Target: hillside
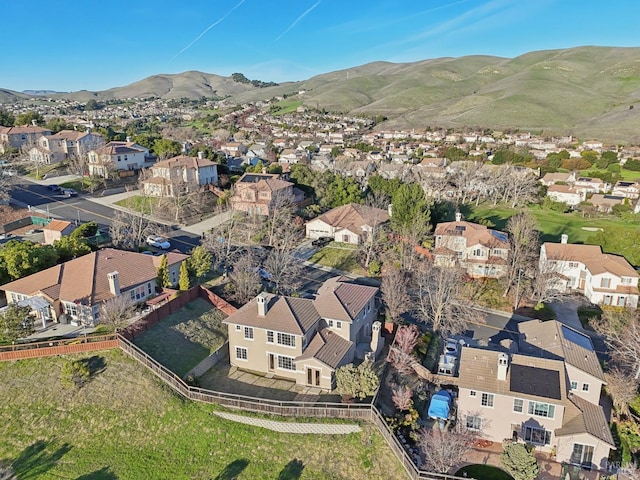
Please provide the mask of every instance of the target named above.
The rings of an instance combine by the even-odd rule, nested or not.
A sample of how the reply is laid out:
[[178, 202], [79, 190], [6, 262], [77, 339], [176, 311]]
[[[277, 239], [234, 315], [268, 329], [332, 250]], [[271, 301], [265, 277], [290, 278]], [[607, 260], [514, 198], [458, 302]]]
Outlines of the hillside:
[[[152, 96], [167, 98], [229, 97], [233, 101], [241, 102], [270, 99], [284, 94], [296, 96], [307, 106], [354, 114], [385, 115], [388, 119], [383, 128], [424, 128], [430, 126], [459, 128], [476, 127], [499, 129], [516, 128], [549, 134], [571, 134], [584, 138], [592, 137], [610, 141], [640, 143], [640, 109], [635, 107], [640, 98], [640, 48], [596, 47], [579, 47], [568, 49], [531, 52], [512, 59], [489, 56], [474, 56], [432, 59], [411, 63], [376, 62], [316, 76], [307, 80], [263, 88], [236, 82], [227, 77], [193, 71], [170, 75], [155, 75], [129, 85], [98, 92], [87, 91], [55, 95], [76, 100], [122, 98]], [[23, 94], [0, 89], [0, 102], [10, 101], [9, 97], [24, 98]]]

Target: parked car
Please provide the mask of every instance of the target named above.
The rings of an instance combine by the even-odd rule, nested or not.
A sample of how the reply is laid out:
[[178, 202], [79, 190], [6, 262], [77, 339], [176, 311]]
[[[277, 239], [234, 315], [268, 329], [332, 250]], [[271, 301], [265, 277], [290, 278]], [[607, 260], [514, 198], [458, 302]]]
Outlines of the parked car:
[[453, 356], [457, 358], [459, 356], [460, 348], [461, 344], [453, 338], [450, 338], [446, 340], [446, 341], [443, 354]]
[[69, 188], [65, 188], [67, 189], [63, 189], [61, 193], [65, 196], [68, 197], [77, 196], [78, 194], [76, 190]]
[[323, 247], [327, 245], [333, 241], [333, 237], [324, 236], [316, 239], [312, 241], [312, 246], [317, 247]]
[[56, 184], [50, 184], [52, 185], [48, 185], [47, 188], [48, 190], [54, 193], [60, 193], [62, 190], [60, 186]]
[[163, 249], [164, 250], [168, 250], [171, 246], [170, 242], [166, 238], [159, 236], [150, 236], [146, 238], [146, 243], [151, 246], [157, 248]]

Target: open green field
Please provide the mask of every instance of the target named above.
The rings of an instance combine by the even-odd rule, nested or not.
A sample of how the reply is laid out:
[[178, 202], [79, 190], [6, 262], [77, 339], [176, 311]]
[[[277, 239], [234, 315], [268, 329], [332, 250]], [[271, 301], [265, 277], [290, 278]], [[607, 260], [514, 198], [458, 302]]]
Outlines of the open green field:
[[[640, 172], [635, 171], [627, 170], [623, 168], [620, 172], [620, 177], [621, 175], [622, 180], [629, 181], [634, 181], [640, 179]], [[580, 173], [581, 176], [597, 176], [598, 172], [606, 173], [610, 173], [605, 170], [600, 170], [594, 168], [582, 171]]]
[[350, 245], [342, 244], [336, 244], [335, 242], [318, 250], [309, 260], [310, 262], [359, 275], [365, 275], [366, 273], [362, 267], [357, 263], [356, 256], [357, 249]]
[[214, 308], [204, 299], [198, 298], [163, 320], [135, 339], [135, 344], [156, 360], [180, 376], [184, 375], [201, 361], [224, 344], [227, 338], [227, 327], [221, 323], [225, 316], [222, 312]]
[[[541, 241], [559, 242], [562, 234], [567, 234], [569, 238], [569, 243], [593, 243], [589, 241], [597, 232], [584, 229], [601, 229], [606, 230], [615, 227], [620, 227], [626, 230], [637, 232], [640, 226], [612, 216], [603, 216], [595, 218], [583, 218], [579, 212], [561, 213], [535, 206], [529, 209], [536, 218], [541, 235]], [[478, 206], [470, 205], [465, 205], [460, 208], [466, 219], [470, 221], [489, 220], [497, 230], [504, 230], [508, 219], [520, 211], [501, 205], [494, 207], [490, 204], [485, 203]]]
[[17, 479], [133, 479], [214, 479], [218, 480], [267, 479], [405, 479], [406, 474], [375, 428], [365, 423], [359, 433], [327, 437], [278, 433], [222, 419], [212, 414], [216, 406], [183, 400], [166, 387], [152, 374], [117, 349], [90, 356], [92, 379], [80, 389], [62, 386], [61, 369], [66, 362], [84, 357], [56, 357], [0, 363], [0, 462], [11, 463]]

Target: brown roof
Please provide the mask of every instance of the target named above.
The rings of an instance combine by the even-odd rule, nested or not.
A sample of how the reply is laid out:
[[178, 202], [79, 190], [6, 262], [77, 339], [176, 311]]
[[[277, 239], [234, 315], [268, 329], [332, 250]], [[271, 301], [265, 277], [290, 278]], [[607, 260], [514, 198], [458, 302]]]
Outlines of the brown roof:
[[67, 228], [72, 225], [72, 223], [68, 221], [55, 219], [48, 223], [45, 227], [44, 225], [43, 229], [62, 232], [63, 231]]
[[342, 360], [352, 347], [354, 342], [349, 341], [327, 328], [322, 328], [314, 337], [302, 355], [296, 357], [295, 361], [313, 358], [317, 360], [331, 368], [335, 369], [341, 364]]
[[51, 130], [37, 126], [28, 125], [26, 126], [4, 127], [0, 127], [0, 132], [7, 135], [28, 134], [45, 134], [45, 132], [51, 133]]
[[549, 358], [563, 359], [567, 363], [583, 371], [604, 382], [604, 377], [601, 366], [589, 337], [555, 320], [545, 321], [535, 320], [518, 323], [518, 329], [523, 336], [522, 347], [524, 351]]
[[491, 248], [508, 248], [508, 237], [506, 233], [496, 230], [490, 229], [483, 225], [465, 221], [455, 221], [453, 222], [444, 222], [437, 224], [435, 231], [435, 236], [452, 237], [459, 236], [464, 237], [467, 241], [467, 247], [479, 244]]
[[543, 247], [546, 253], [546, 257], [551, 260], [576, 261], [584, 264], [588, 268], [592, 275], [608, 272], [618, 276], [623, 276], [635, 278], [640, 277], [637, 271], [628, 263], [624, 257], [616, 255], [602, 253], [601, 247], [597, 245], [592, 245], [557, 243], [544, 242]]
[[201, 159], [197, 157], [182, 156], [178, 156], [169, 159], [157, 162], [152, 168], [164, 168], [185, 167], [193, 169], [197, 169], [218, 164], [206, 158]]
[[264, 190], [275, 191], [283, 189], [293, 185], [291, 182], [285, 181], [280, 179], [278, 174], [245, 173], [238, 181], [237, 183], [252, 189], [259, 190]]
[[53, 135], [51, 135], [51, 139], [60, 139], [71, 140], [76, 141], [88, 135], [90, 133], [73, 130], [63, 130]]
[[[99, 302], [114, 297], [109, 289], [107, 274], [115, 271], [119, 272], [120, 291], [125, 291], [133, 287], [155, 279], [157, 275], [157, 269], [161, 258], [142, 254], [107, 248], [86, 255], [3, 285], [0, 289], [27, 295], [34, 295], [41, 292], [54, 299], [70, 302], [82, 302], [87, 305], [93, 305]], [[168, 265], [172, 265], [187, 258], [187, 255], [172, 252], [167, 254]]]
[[131, 153], [138, 153], [147, 151], [143, 147], [133, 142], [129, 142], [111, 141], [105, 145], [101, 148], [97, 149], [97, 153], [108, 155], [113, 155]]
[[[517, 354], [510, 355], [506, 381], [498, 380], [497, 375], [498, 357], [500, 352], [496, 351], [464, 346], [461, 351], [459, 367], [459, 384], [469, 389], [536, 400], [541, 399], [552, 399], [557, 403], [564, 404], [566, 399], [566, 387], [564, 363], [560, 360], [555, 360]], [[554, 389], [548, 390], [549, 371], [559, 376], [558, 390]], [[530, 389], [525, 391], [517, 385], [528, 385]], [[517, 365], [525, 368], [512, 368]]]
[[565, 411], [563, 426], [555, 431], [556, 436], [563, 436], [587, 433], [601, 440], [615, 448], [615, 443], [609, 428], [608, 422], [604, 414], [602, 407], [591, 403], [574, 394], [569, 393], [569, 402]]
[[313, 301], [316, 309], [323, 318], [352, 322], [354, 318], [378, 291], [376, 287], [347, 283], [345, 277], [335, 277], [326, 281], [320, 288], [316, 297]]
[[386, 210], [359, 204], [351, 203], [333, 209], [318, 217], [318, 219], [334, 227], [347, 229], [356, 233], [362, 232], [362, 226], [374, 226], [385, 222], [389, 220], [389, 216]]

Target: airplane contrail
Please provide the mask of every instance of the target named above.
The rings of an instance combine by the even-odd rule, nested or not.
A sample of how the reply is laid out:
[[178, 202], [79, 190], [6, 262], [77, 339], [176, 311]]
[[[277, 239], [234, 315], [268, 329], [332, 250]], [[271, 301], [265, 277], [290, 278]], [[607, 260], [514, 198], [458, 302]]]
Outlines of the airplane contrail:
[[308, 14], [316, 8], [321, 2], [321, 0], [318, 0], [317, 2], [304, 12], [283, 32], [275, 39], [276, 42], [292, 29], [296, 26], [296, 24], [300, 21]]
[[246, 0], [242, 0], [237, 4], [228, 12], [222, 17], [218, 20], [210, 25], [185, 47], [175, 55], [171, 59], [171, 61], [191, 47], [211, 29], [226, 19], [229, 15], [243, 4]]

